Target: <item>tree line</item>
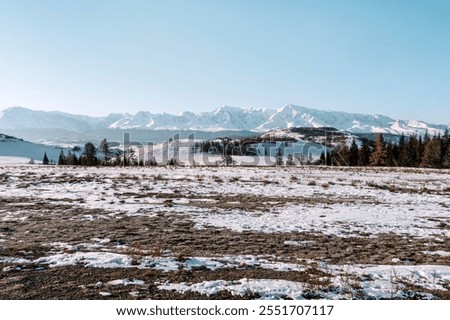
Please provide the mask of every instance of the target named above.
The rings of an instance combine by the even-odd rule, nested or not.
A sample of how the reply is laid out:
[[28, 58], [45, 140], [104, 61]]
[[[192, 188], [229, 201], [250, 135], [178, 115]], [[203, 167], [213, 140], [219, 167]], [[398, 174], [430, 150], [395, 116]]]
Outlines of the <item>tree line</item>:
[[442, 136], [440, 134], [430, 137], [427, 133], [423, 136], [412, 135], [407, 137], [402, 133], [398, 144], [389, 141], [385, 141], [382, 133], [378, 133], [374, 141], [367, 139], [361, 139], [361, 143], [359, 146], [354, 139], [349, 147], [347, 144], [340, 144], [327, 153], [322, 152], [320, 159], [320, 163], [325, 165], [356, 166], [418, 167], [431, 168], [450, 168], [450, 141], [448, 129]]
[[[354, 138], [349, 146], [346, 142], [340, 143], [329, 152], [322, 152], [318, 160], [304, 159], [299, 163], [306, 164], [336, 166], [375, 166], [398, 167], [450, 168], [450, 136], [447, 129], [444, 134], [431, 137], [427, 134], [423, 136], [412, 135], [407, 137], [402, 133], [398, 143], [385, 140], [382, 133], [378, 133], [374, 141], [366, 138], [361, 138], [358, 144]], [[57, 164], [62, 165], [74, 165], [89, 166], [108, 165], [127, 166], [140, 165], [153, 166], [158, 164], [154, 157], [145, 160], [137, 158], [132, 148], [124, 152], [119, 149], [110, 150], [107, 140], [103, 139], [98, 149], [90, 142], [86, 143], [84, 148], [70, 151], [66, 155], [62, 149]], [[250, 144], [251, 139], [247, 143], [239, 144], [229, 138], [224, 140], [208, 141], [202, 144], [198, 143], [194, 144], [193, 151], [209, 152], [213, 150], [219, 154], [223, 154], [223, 164], [228, 165], [235, 163], [232, 156], [247, 154], [243, 146]], [[279, 149], [276, 156], [276, 165], [295, 165], [294, 156], [288, 154], [286, 162]], [[166, 165], [177, 165], [176, 159], [169, 159]], [[44, 153], [43, 164], [51, 164], [46, 154]], [[81, 151], [80, 157], [76, 154]]]
[[[157, 165], [155, 158], [147, 159], [144, 164], [144, 159], [139, 159], [132, 148], [124, 152], [119, 149], [110, 149], [109, 145], [106, 139], [103, 138], [98, 149], [90, 141], [85, 144], [83, 150], [76, 146], [73, 150], [69, 150], [66, 155], [62, 149], [57, 162], [58, 165], [69, 165], [92, 166], [124, 166], [147, 165]], [[46, 165], [52, 164], [52, 161], [49, 161], [47, 154], [45, 152], [42, 163]], [[80, 156], [77, 156], [77, 152], [82, 151]], [[171, 158], [172, 162], [167, 164], [174, 164]]]

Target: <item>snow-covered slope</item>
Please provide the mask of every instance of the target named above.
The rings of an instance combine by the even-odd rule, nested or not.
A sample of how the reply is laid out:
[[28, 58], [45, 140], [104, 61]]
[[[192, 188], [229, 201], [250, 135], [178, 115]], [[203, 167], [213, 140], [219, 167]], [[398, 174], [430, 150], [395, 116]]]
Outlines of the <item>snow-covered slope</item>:
[[423, 134], [426, 130], [431, 134], [444, 131], [449, 126], [432, 124], [417, 120], [397, 120], [384, 116], [319, 110], [315, 109], [292, 105], [288, 105], [279, 109], [268, 109], [236, 108], [228, 106], [221, 107], [211, 112], [194, 113], [190, 112], [185, 112], [179, 115], [167, 114], [155, 114], [144, 111], [134, 114], [111, 114], [105, 117], [93, 117], [56, 112], [35, 111], [19, 107], [9, 108], [0, 113], [0, 129], [6, 130], [43, 129], [61, 129], [78, 132], [107, 129], [197, 130], [202, 131], [237, 130], [252, 130], [262, 132], [276, 128], [303, 127], [333, 127], [339, 130], [357, 133], [368, 133], [379, 132], [397, 134], [410, 134], [414, 133]]
[[[49, 160], [53, 160], [57, 162], [61, 149], [52, 147], [47, 145], [37, 144], [26, 141], [19, 139], [0, 133], [0, 159], [0, 163], [4, 162], [6, 158], [9, 162], [21, 162], [18, 158], [27, 159], [33, 159], [39, 161], [43, 160], [44, 153], [47, 153]], [[10, 161], [10, 157], [15, 157], [14, 161]], [[64, 151], [67, 153], [67, 150]]]

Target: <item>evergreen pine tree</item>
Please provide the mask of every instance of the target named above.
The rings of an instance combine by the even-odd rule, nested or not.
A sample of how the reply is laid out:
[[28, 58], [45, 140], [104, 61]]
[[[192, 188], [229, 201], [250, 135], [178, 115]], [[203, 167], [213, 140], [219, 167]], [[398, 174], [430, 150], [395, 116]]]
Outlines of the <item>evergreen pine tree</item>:
[[408, 165], [407, 162], [408, 157], [407, 153], [408, 145], [406, 142], [405, 136], [403, 132], [402, 133], [399, 142], [398, 148], [399, 150], [398, 161], [398, 165], [404, 167]]
[[448, 128], [446, 128], [444, 132], [443, 139], [448, 140], [450, 138], [450, 134]]
[[450, 147], [447, 147], [445, 154], [443, 157], [442, 163], [442, 167], [445, 168], [450, 168]]
[[441, 167], [441, 139], [439, 138], [434, 138], [428, 142], [425, 147], [423, 159], [421, 163], [422, 168], [423, 167], [430, 168], [437, 168]]
[[46, 153], [45, 151], [42, 163], [43, 165], [47, 165], [49, 164], [49, 160]]
[[448, 129], [446, 129], [443, 136], [442, 137], [442, 146], [443, 144], [441, 159], [442, 157], [442, 166], [444, 167], [448, 167], [447, 161], [450, 161], [450, 159], [448, 158], [447, 158], [450, 153], [450, 135]]
[[369, 165], [371, 150], [370, 151], [369, 141], [366, 139], [362, 139], [362, 146], [360, 150], [359, 149], [358, 160], [358, 165], [361, 166], [367, 166]]
[[66, 160], [66, 164], [69, 165], [78, 165], [78, 160], [75, 154], [74, 154], [69, 150]]
[[369, 162], [370, 166], [386, 166], [387, 164], [387, 159], [386, 146], [383, 137], [382, 133], [377, 133], [375, 141], [375, 145], [373, 153], [371, 154]]
[[96, 150], [95, 147], [91, 142], [87, 142], [84, 147], [84, 150], [82, 156], [81, 154], [80, 161], [81, 165], [89, 166], [93, 166], [97, 164]]
[[[416, 158], [417, 165], [419, 165], [421, 164], [425, 149], [425, 145], [421, 136], [419, 136], [417, 144], [417, 160]], [[427, 135], [427, 132], [426, 133]]]
[[397, 144], [393, 143], [392, 144], [392, 148], [391, 153], [392, 153], [391, 157], [391, 161], [393, 166], [399, 166], [400, 164], [400, 148]]
[[396, 166], [396, 161], [394, 155], [394, 149], [396, 146], [396, 145], [390, 142], [388, 143], [386, 143], [386, 166]]
[[103, 164], [107, 164], [108, 163], [110, 154], [109, 147], [108, 143], [106, 138], [102, 140], [100, 144], [100, 149], [103, 155]]
[[66, 162], [66, 158], [64, 154], [64, 152], [65, 151], [61, 150], [58, 160], [58, 165], [64, 165], [68, 164]]
[[331, 153], [332, 152], [328, 151], [326, 153], [326, 164], [327, 166], [331, 166], [332, 164], [332, 160]]
[[349, 152], [349, 165], [352, 166], [357, 166], [358, 164], [358, 156], [359, 150], [357, 145], [355, 141], [355, 139], [353, 139]]
[[323, 150], [320, 155], [320, 164], [323, 165], [327, 165], [326, 160], [325, 153]]
[[448, 147], [448, 140], [443, 136], [442, 138], [439, 133], [438, 137], [440, 141], [440, 163], [441, 167], [442, 167], [444, 160], [445, 155]]
[[405, 166], [412, 167], [416, 167], [419, 165], [418, 160], [418, 141], [416, 135], [409, 136], [409, 140], [406, 147], [406, 154], [403, 155], [405, 163]]
[[428, 131], [429, 130], [426, 130], [424, 135], [423, 138], [423, 142], [424, 144], [428, 143], [431, 139], [429, 134]]

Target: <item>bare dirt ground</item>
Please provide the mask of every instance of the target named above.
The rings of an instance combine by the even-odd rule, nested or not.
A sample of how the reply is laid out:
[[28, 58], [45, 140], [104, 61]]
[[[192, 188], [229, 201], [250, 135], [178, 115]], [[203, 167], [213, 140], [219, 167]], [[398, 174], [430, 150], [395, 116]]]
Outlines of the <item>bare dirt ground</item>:
[[[223, 194], [219, 191], [207, 193], [196, 193], [194, 188], [183, 189], [183, 183], [194, 181], [207, 187], [233, 180], [233, 176], [223, 176], [217, 171], [213, 177], [202, 177], [202, 171], [182, 179], [154, 174], [145, 184], [126, 172], [109, 178], [108, 174], [96, 176], [94, 171], [71, 173], [58, 171], [55, 176], [51, 171], [59, 168], [47, 169], [27, 175], [31, 168], [6, 168], [0, 174], [0, 182], [7, 191], [0, 194], [0, 299], [252, 299], [260, 297], [260, 293], [250, 291], [244, 295], [236, 295], [224, 290], [208, 295], [193, 291], [161, 290], [158, 286], [165, 283], [197, 283], [216, 280], [235, 281], [241, 279], [278, 279], [304, 283], [304, 298], [320, 298], [320, 292], [337, 290], [331, 272], [319, 265], [425, 265], [450, 266], [450, 255], [428, 254], [426, 252], [448, 252], [450, 239], [445, 232], [450, 229], [448, 210], [445, 203], [441, 204], [443, 211], [430, 218], [440, 236], [427, 237], [386, 232], [373, 233], [357, 230], [344, 236], [312, 230], [266, 232], [252, 229], [240, 231], [209, 225], [199, 226], [186, 210], [202, 210], [202, 214], [219, 213], [225, 215], [231, 211], [244, 215], [276, 214], [286, 206], [324, 207], [342, 204], [349, 205], [370, 205], [387, 206], [386, 198], [348, 197], [341, 193], [332, 197], [328, 194], [280, 196], [276, 194], [246, 193]], [[250, 255], [277, 262], [304, 265], [304, 270], [277, 270], [243, 263], [237, 266], [212, 269], [205, 266], [164, 270], [142, 264], [146, 257], [171, 257], [176, 261], [182, 262], [192, 257], [220, 257]], [[86, 266], [86, 260], [71, 264], [55, 266], [40, 258], [59, 254], [68, 255], [82, 252], [106, 252], [129, 256], [132, 260], [127, 268], [97, 267]], [[416, 288], [414, 282], [403, 283], [403, 290], [422, 292], [409, 298], [421, 298], [428, 293], [439, 299], [449, 299], [450, 284], [446, 281], [440, 289]], [[108, 188], [114, 197], [117, 209], [113, 211], [108, 193], [95, 191], [106, 176], [109, 180]], [[249, 185], [258, 184], [263, 186], [279, 183], [271, 178], [249, 180], [239, 177], [239, 183]], [[318, 177], [304, 179], [305, 188], [312, 187], [328, 191], [330, 181], [313, 183]], [[365, 298], [357, 276], [352, 277], [351, 298]], [[86, 194], [86, 199], [70, 191], [74, 186], [92, 184], [92, 195]], [[119, 279], [143, 279], [145, 284], [113, 285], [107, 283]], [[46, 189], [61, 183], [61, 188], [51, 195], [35, 193], [34, 188]], [[390, 193], [419, 193], [408, 186], [392, 186]], [[169, 193], [146, 188], [153, 182], [162, 183], [174, 192]], [[369, 186], [364, 182], [359, 183], [365, 187], [379, 190], [381, 183]], [[445, 187], [438, 190], [445, 199], [448, 192]], [[138, 207], [131, 212], [123, 203]], [[288, 187], [299, 182], [291, 177]], [[341, 221], [341, 227], [344, 231], [350, 227]], [[182, 173], [183, 168], [178, 168], [173, 174]], [[96, 206], [90, 206], [88, 201], [96, 201]], [[437, 193], [433, 190], [420, 193]], [[356, 184], [348, 180], [348, 185]], [[109, 239], [104, 241], [92, 239]]]

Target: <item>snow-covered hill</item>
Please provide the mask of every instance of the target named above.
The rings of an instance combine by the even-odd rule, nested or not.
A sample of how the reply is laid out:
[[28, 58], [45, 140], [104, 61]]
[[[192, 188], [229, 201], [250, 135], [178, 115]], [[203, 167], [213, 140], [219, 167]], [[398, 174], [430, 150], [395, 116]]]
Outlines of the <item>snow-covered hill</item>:
[[[57, 162], [61, 149], [52, 147], [47, 145], [37, 144], [26, 141], [0, 133], [0, 163], [11, 162], [18, 163], [27, 162], [31, 159], [39, 161], [43, 160], [44, 153], [47, 153], [49, 159]], [[11, 157], [14, 157], [13, 161], [11, 161]], [[67, 150], [64, 151], [67, 153]]]
[[333, 127], [339, 130], [357, 133], [372, 133], [377, 132], [397, 134], [411, 134], [415, 133], [422, 134], [427, 131], [431, 134], [444, 131], [448, 126], [427, 123], [419, 120], [397, 120], [384, 116], [319, 110], [315, 109], [292, 105], [288, 105], [279, 109], [257, 109], [247, 108], [243, 109], [227, 106], [221, 107], [211, 112], [194, 113], [190, 112], [185, 112], [179, 115], [167, 114], [155, 114], [144, 111], [134, 114], [111, 114], [105, 117], [94, 117], [57, 112], [36, 111], [19, 107], [9, 108], [0, 113], [0, 130], [61, 129], [76, 132], [82, 132], [109, 129], [140, 129], [163, 130], [193, 130], [210, 131], [233, 130], [250, 130], [262, 132], [277, 128], [304, 127]]

